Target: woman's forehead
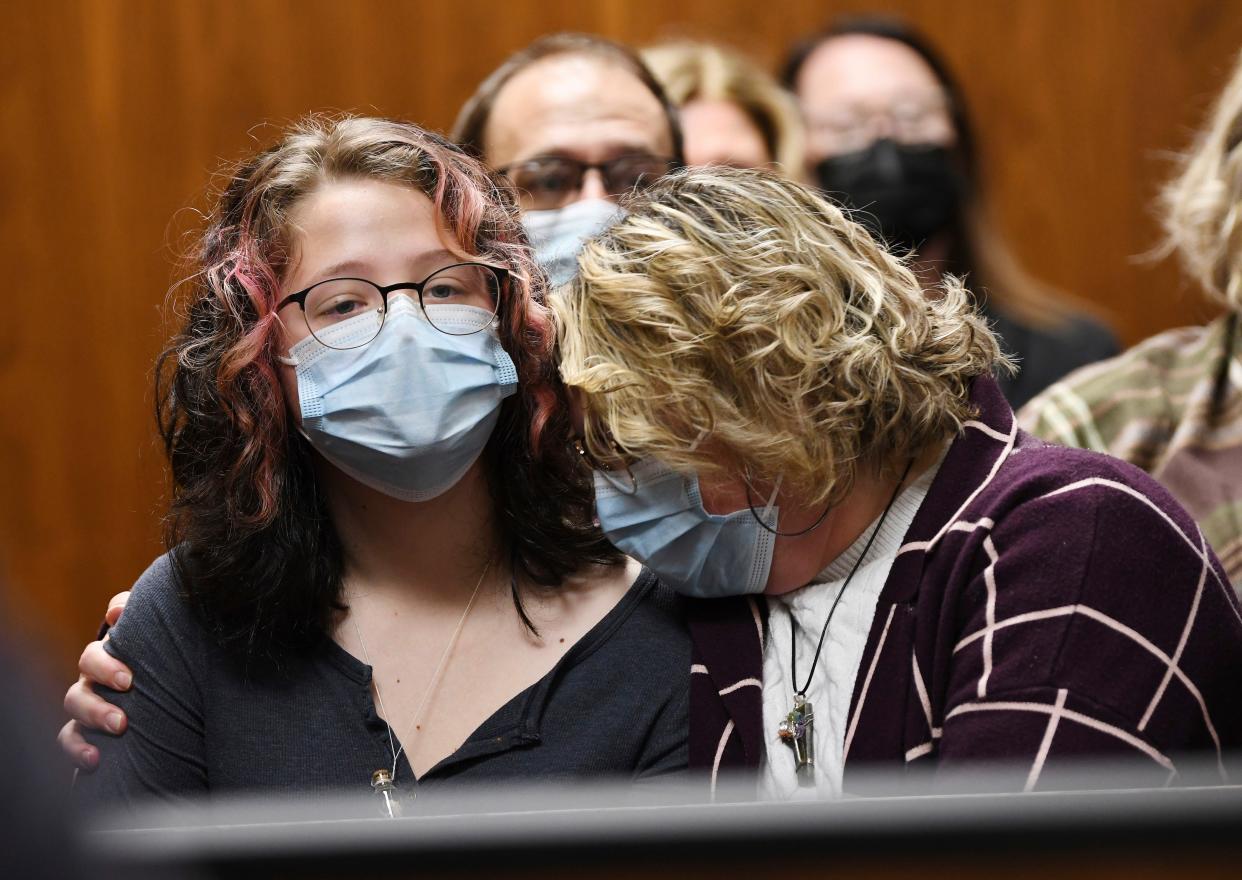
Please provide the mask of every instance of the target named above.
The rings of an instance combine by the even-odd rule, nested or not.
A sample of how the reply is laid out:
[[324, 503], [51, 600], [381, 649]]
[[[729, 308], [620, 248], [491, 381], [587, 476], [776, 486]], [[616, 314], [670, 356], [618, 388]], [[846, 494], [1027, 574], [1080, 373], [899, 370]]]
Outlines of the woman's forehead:
[[294, 289], [325, 278], [347, 275], [400, 274], [395, 280], [411, 280], [410, 273], [427, 273], [449, 262], [473, 258], [455, 239], [429, 197], [414, 187], [403, 183], [368, 179], [352, 179], [326, 182], [299, 202], [290, 213], [288, 229], [290, 260], [286, 274], [287, 287]]
[[360, 178], [326, 181], [297, 202], [289, 213], [290, 237], [300, 240], [304, 246], [329, 246], [347, 242], [366, 242], [394, 238], [428, 241], [433, 248], [439, 236], [439, 215], [430, 199], [415, 187], [399, 182]]
[[913, 49], [899, 41], [866, 34], [853, 34], [835, 37], [824, 42], [809, 56], [798, 77], [797, 92], [808, 112], [838, 104], [853, 104], [874, 107], [905, 100], [938, 100], [943, 98], [943, 87], [930, 65]]

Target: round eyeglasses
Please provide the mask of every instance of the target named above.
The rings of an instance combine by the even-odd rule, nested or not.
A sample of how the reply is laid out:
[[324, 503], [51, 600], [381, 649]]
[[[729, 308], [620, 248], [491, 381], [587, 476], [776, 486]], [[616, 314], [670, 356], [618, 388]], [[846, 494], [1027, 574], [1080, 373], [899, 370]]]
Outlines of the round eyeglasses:
[[406, 282], [382, 286], [366, 279], [349, 277], [325, 280], [285, 297], [277, 306], [277, 311], [297, 303], [311, 335], [328, 348], [353, 349], [369, 344], [382, 329], [388, 310], [388, 297], [393, 292], [409, 290], [416, 292], [422, 313], [434, 328], [448, 335], [470, 335], [490, 326], [497, 312], [502, 290], [508, 281], [508, 270], [487, 264], [470, 262], [451, 265], [437, 270], [420, 282]]

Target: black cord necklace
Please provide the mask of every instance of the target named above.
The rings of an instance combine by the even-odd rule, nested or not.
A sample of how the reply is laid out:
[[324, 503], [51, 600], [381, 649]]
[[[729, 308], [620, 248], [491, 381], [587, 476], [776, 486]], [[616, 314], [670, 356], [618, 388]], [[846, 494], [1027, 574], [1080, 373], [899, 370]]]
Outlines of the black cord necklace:
[[830, 623], [845, 592], [867, 555], [895, 502], [914, 462], [913, 457], [908, 463], [877, 523], [833, 602], [823, 626], [811, 666], [804, 684], [799, 688], [797, 684], [796, 657], [796, 623], [792, 610], [790, 614], [791, 634], [791, 682], [794, 686], [793, 707], [778, 727], [778, 736], [794, 749], [797, 773], [810, 773], [814, 766], [813, 707], [806, 699], [806, 694], [817, 668]]

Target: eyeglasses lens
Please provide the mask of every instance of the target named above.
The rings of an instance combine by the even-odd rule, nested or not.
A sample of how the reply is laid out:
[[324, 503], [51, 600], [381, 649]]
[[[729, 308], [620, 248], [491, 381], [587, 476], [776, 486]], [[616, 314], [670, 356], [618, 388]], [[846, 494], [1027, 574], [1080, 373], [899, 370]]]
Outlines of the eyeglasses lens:
[[621, 195], [648, 187], [669, 171], [669, 162], [654, 156], [636, 155], [618, 158], [604, 166], [605, 184], [610, 194]]
[[560, 207], [581, 188], [584, 170], [582, 165], [571, 160], [559, 159], [548, 159], [523, 164], [510, 171], [509, 175], [518, 191], [522, 207], [528, 210], [546, 210]]
[[479, 264], [465, 264], [446, 268], [435, 273], [423, 283], [422, 304], [425, 315], [435, 328], [448, 335], [470, 335], [490, 325], [498, 309], [500, 294], [500, 277], [492, 268]]
[[359, 279], [335, 279], [314, 286], [307, 294], [303, 309], [308, 328], [315, 338], [330, 348], [349, 349], [364, 346], [375, 338], [384, 322], [385, 312], [384, 298], [379, 289], [369, 282]]

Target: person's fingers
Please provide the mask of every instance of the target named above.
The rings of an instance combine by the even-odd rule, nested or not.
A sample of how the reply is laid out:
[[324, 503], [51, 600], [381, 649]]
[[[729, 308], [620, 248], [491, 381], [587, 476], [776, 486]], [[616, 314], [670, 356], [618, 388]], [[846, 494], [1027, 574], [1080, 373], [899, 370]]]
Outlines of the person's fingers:
[[118, 735], [124, 731], [127, 721], [123, 711], [95, 693], [85, 679], [79, 679], [67, 692], [64, 701], [65, 711], [71, 718], [88, 728]]
[[119, 619], [128, 601], [130, 595], [130, 591], [124, 591], [112, 597], [109, 602], [109, 606], [105, 616], [105, 620], [108, 626], [114, 626]]
[[76, 721], [69, 721], [62, 727], [57, 736], [58, 744], [62, 750], [76, 766], [84, 770], [91, 771], [97, 767], [99, 759], [99, 754], [97, 749], [86, 742], [82, 734], [82, 730]]
[[95, 641], [88, 644], [80, 657], [78, 667], [81, 676], [90, 683], [100, 684], [118, 691], [127, 691], [132, 683], [132, 673], [127, 666], [104, 650], [102, 641]]

